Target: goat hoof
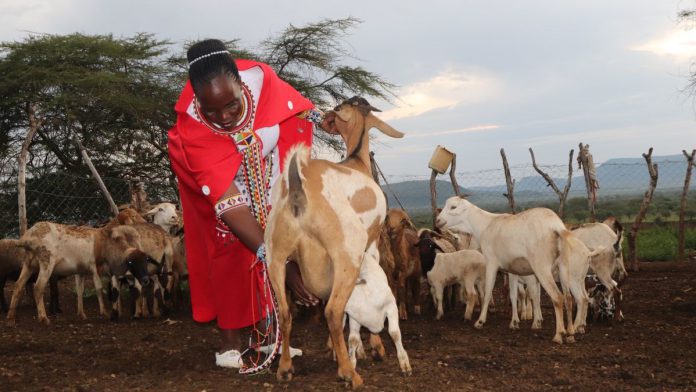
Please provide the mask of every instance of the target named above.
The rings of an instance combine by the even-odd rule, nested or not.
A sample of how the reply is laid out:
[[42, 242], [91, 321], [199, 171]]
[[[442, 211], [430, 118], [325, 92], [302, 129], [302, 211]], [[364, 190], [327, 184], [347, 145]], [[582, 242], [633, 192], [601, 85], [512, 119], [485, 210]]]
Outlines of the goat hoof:
[[477, 321], [474, 325], [475, 328], [478, 329], [482, 329], [484, 325], [484, 323], [480, 321]]
[[559, 344], [563, 344], [563, 340], [561, 336], [562, 335], [557, 335], [553, 337], [553, 342]]
[[575, 339], [574, 335], [570, 335], [566, 336], [566, 340], [565, 338], [566, 343], [574, 343], [576, 342]]
[[534, 322], [531, 327], [532, 330], [540, 330], [542, 327], [541, 322]]
[[360, 377], [352, 368], [350, 373], [344, 375], [339, 369], [339, 372], [338, 377], [340, 381], [343, 381], [347, 383], [350, 382], [350, 385], [354, 390], [359, 388], [363, 386], [363, 381], [361, 377]]
[[294, 369], [295, 368], [291, 367], [289, 369], [284, 371], [279, 368], [277, 372], [277, 377], [278, 381], [284, 382], [288, 382], [292, 380], [294, 373]]
[[46, 318], [45, 316], [43, 317], [39, 317], [38, 321], [40, 322], [38, 323], [42, 323], [48, 326], [48, 325], [52, 324], [51, 323], [47, 316]]
[[[366, 354], [364, 350], [364, 348], [358, 348], [356, 351], [356, 355], [357, 359], [366, 359]], [[335, 358], [334, 359], [335, 361]]]
[[509, 324], [509, 328], [512, 330], [519, 330], [519, 322], [513, 321]]
[[412, 374], [412, 370], [410, 365], [407, 360], [406, 362], [408, 362], [401, 366], [401, 371], [403, 376], [411, 376]]
[[586, 330], [585, 331], [585, 326], [580, 326], [576, 328], [576, 333], [583, 334], [585, 334]]
[[351, 381], [352, 389], [355, 390], [361, 388], [363, 385], [363, 381], [361, 377], [356, 373], [355, 372], [354, 376]]
[[386, 355], [384, 347], [380, 347], [379, 349], [373, 348], [371, 351], [371, 356], [374, 361], [382, 361]]

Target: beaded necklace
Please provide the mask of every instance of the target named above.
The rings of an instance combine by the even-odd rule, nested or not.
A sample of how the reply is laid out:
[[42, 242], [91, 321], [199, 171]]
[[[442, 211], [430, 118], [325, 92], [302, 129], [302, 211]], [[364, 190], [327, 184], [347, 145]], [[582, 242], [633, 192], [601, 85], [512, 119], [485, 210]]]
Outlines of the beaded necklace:
[[[249, 197], [251, 210], [260, 226], [265, 229], [267, 218], [269, 211], [268, 192], [272, 175], [273, 153], [269, 154], [266, 158], [263, 157], [261, 143], [258, 137], [253, 130], [253, 126], [255, 114], [255, 107], [252, 93], [246, 84], [240, 81], [242, 93], [242, 113], [238, 122], [232, 129], [223, 129], [208, 120], [201, 111], [196, 98], [194, 98], [195, 113], [199, 121], [214, 133], [230, 137], [242, 154], [242, 172], [245, 184]], [[220, 236], [225, 237], [229, 236], [234, 240], [234, 235], [222, 220], [218, 217], [216, 230]]]

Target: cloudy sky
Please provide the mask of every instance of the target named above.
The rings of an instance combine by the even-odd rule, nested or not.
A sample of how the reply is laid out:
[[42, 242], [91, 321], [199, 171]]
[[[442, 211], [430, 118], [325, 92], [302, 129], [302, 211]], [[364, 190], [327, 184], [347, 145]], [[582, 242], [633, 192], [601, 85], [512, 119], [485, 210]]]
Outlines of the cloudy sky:
[[400, 86], [395, 104], [374, 103], [385, 111], [382, 117], [408, 136], [397, 141], [379, 137], [375, 149], [383, 171], [397, 178], [427, 177], [427, 163], [436, 144], [442, 144], [458, 154], [458, 171], [501, 168], [499, 150], [504, 147], [512, 165], [530, 163], [528, 148], [533, 147], [538, 161], [549, 164], [564, 164], [571, 148], [577, 149], [578, 142], [589, 143], [597, 163], [616, 157], [638, 157], [652, 145], [655, 155], [669, 155], [696, 148], [696, 111], [693, 100], [683, 92], [696, 50], [696, 29], [688, 30], [675, 19], [679, 10], [696, 6], [691, 0], [581, 0], [473, 1], [469, 0], [393, 1], [240, 1], [119, 0], [1, 0], [0, 5], [0, 41], [23, 39], [30, 32], [63, 34], [73, 32], [130, 35], [136, 32], [150, 32], [178, 43], [208, 37], [228, 39], [239, 38], [249, 48], [291, 23], [298, 26], [325, 18], [357, 17], [363, 21], [346, 40], [364, 67]]

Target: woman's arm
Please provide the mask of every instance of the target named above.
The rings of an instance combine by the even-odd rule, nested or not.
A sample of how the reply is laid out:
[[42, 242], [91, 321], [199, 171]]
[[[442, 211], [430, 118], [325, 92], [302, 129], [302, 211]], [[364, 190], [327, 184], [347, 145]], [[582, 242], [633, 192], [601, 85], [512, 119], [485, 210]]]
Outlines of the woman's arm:
[[[234, 199], [240, 194], [239, 190], [233, 181], [230, 186], [220, 200], [228, 206], [232, 206], [218, 216], [227, 226], [234, 235], [248, 248], [257, 254], [259, 249], [264, 243], [264, 233], [248, 206], [240, 201], [237, 205]], [[296, 298], [302, 305], [309, 306], [318, 304], [320, 300], [307, 291], [302, 281], [298, 266], [294, 262], [290, 262], [286, 269], [286, 285], [292, 291]]]

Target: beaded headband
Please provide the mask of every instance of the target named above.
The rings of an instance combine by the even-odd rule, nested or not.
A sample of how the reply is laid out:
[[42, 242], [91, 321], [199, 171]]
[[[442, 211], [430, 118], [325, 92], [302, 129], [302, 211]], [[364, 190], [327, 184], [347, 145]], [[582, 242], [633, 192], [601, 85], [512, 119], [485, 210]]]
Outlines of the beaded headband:
[[214, 55], [221, 54], [230, 53], [226, 50], [220, 50], [222, 51], [217, 51], [213, 52], [200, 56], [189, 62], [189, 67], [190, 67], [196, 62], [200, 60]]

